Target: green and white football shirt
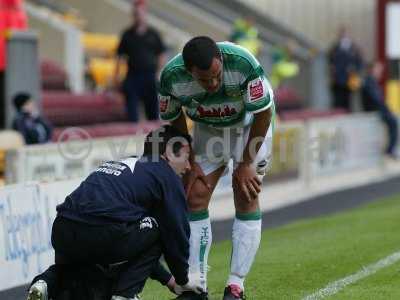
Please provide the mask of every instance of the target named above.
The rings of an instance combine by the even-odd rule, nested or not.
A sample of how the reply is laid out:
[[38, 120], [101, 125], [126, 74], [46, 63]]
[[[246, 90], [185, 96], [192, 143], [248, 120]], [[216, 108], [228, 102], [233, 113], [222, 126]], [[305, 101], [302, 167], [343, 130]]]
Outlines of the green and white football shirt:
[[171, 121], [179, 117], [184, 106], [187, 115], [194, 121], [217, 127], [240, 127], [249, 125], [252, 121], [254, 114], [274, 106], [272, 90], [261, 66], [254, 56], [244, 48], [229, 42], [217, 43], [222, 55], [223, 75], [221, 88], [215, 93], [209, 94], [200, 86], [185, 68], [182, 56], [180, 53], [168, 62], [162, 71], [159, 93], [159, 104], [161, 119]]

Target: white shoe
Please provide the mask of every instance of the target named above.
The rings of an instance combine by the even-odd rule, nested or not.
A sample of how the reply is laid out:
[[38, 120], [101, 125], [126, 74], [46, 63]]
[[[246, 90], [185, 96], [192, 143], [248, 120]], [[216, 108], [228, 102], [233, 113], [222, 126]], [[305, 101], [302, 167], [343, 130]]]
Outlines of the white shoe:
[[44, 280], [40, 280], [36, 282], [30, 287], [28, 295], [27, 300], [48, 300], [47, 284]]
[[140, 300], [139, 296], [135, 296], [134, 298], [127, 298], [120, 296], [112, 296], [111, 300]]

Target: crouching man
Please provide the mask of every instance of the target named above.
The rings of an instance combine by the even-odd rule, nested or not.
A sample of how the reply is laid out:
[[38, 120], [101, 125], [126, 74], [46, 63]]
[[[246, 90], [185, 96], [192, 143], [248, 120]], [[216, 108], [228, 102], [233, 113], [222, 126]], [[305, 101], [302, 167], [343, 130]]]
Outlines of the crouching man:
[[[57, 216], [52, 227], [52, 244], [55, 250], [55, 264], [34, 279], [29, 291], [27, 300], [39, 300], [56, 299], [58, 294], [65, 288], [62, 283], [66, 270], [74, 269], [74, 266], [124, 264], [112, 285], [112, 300], [137, 299], [145, 284], [146, 280], [150, 277], [168, 285], [169, 289], [177, 294], [187, 291], [202, 292], [195, 283], [188, 282], [188, 266], [190, 229], [185, 194], [181, 178], [190, 168], [189, 158], [191, 138], [171, 126], [167, 125], [152, 132], [146, 137], [143, 157], [130, 157], [123, 160], [106, 162], [86, 178], [57, 208]], [[163, 255], [172, 275], [160, 266], [159, 259]]]

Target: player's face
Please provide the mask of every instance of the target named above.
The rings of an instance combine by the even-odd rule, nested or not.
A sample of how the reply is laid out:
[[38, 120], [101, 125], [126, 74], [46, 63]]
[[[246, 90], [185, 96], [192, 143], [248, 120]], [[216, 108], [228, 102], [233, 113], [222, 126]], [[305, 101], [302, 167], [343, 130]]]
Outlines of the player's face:
[[172, 149], [167, 146], [167, 150], [166, 154], [168, 161], [170, 165], [174, 170], [178, 176], [183, 176], [186, 172], [190, 171], [190, 164], [189, 160], [190, 152], [190, 148], [189, 144], [185, 144], [179, 151], [176, 155], [172, 151]]
[[223, 73], [223, 65], [221, 60], [217, 58], [214, 58], [210, 68], [207, 70], [202, 70], [196, 67], [193, 67], [191, 72], [194, 79], [209, 93], [215, 93], [220, 89], [222, 81]]

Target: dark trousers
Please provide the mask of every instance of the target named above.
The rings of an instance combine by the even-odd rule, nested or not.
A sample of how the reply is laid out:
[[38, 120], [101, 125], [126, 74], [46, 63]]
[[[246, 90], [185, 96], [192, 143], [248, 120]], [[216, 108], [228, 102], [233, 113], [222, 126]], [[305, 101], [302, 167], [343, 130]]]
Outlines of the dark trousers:
[[136, 72], [128, 73], [128, 74], [123, 84], [123, 92], [125, 96], [127, 114], [130, 121], [134, 122], [138, 122], [139, 118], [139, 99], [143, 100], [147, 120], [159, 120], [159, 112], [157, 95], [156, 80], [156, 76], [155, 72], [147, 71]]
[[398, 135], [398, 125], [396, 117], [394, 116], [386, 106], [385, 106], [380, 109], [380, 115], [386, 126], [388, 131], [389, 141], [386, 149], [386, 153], [392, 155], [394, 154], [396, 145], [397, 145]]
[[74, 275], [79, 276], [82, 269], [89, 270], [96, 265], [101, 265], [107, 268], [111, 264], [118, 264], [117, 271], [112, 286], [112, 294], [130, 298], [142, 291], [145, 283], [158, 263], [161, 253], [161, 247], [159, 243], [159, 230], [154, 222], [152, 228], [147, 226], [141, 229], [139, 223], [127, 224], [117, 224], [97, 226], [90, 225], [69, 220], [58, 216], [53, 224], [52, 235], [52, 243], [55, 250], [55, 264], [34, 279], [33, 283], [41, 279], [47, 281], [49, 298], [56, 298], [59, 293], [70, 287], [68, 278]]
[[336, 108], [341, 108], [345, 109], [349, 111], [351, 110], [351, 102], [350, 104], [351, 98], [351, 93], [350, 89], [346, 86], [343, 86], [335, 84], [330, 88], [332, 89], [333, 101], [333, 107]]

